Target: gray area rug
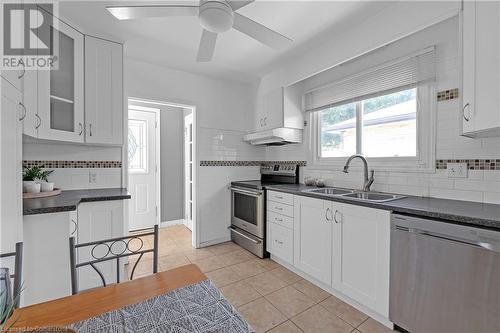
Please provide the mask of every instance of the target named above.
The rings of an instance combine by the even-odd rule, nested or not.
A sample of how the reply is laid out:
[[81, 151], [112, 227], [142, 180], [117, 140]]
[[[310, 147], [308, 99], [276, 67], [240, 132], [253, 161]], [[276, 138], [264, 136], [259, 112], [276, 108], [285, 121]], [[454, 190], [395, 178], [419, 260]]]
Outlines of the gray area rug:
[[138, 303], [69, 325], [68, 327], [80, 333], [112, 332], [116, 333], [125, 332], [135, 333], [158, 332], [173, 332], [178, 333], [197, 332], [223, 332], [232, 333], [255, 332], [236, 310], [224, 297], [215, 285], [209, 280], [205, 280], [199, 283], [174, 290], [168, 293]]

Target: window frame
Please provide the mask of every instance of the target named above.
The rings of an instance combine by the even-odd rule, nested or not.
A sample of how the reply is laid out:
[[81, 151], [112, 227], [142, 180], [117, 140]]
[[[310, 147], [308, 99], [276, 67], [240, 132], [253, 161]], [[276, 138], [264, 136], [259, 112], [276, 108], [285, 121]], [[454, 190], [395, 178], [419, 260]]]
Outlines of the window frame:
[[[367, 157], [370, 167], [382, 171], [414, 172], [412, 171], [426, 172], [430, 173], [435, 172], [436, 138], [436, 99], [432, 97], [436, 95], [436, 84], [433, 82], [428, 82], [405, 88], [416, 88], [417, 119], [416, 124], [417, 141], [416, 153], [416, 157]], [[311, 163], [312, 168], [321, 169], [342, 170], [348, 157], [321, 157], [321, 138], [320, 111], [310, 112], [311, 136]], [[362, 140], [358, 140], [362, 137], [362, 121], [357, 121], [356, 130], [356, 149], [358, 153], [362, 148]], [[358, 104], [356, 109], [357, 119], [362, 111]], [[405, 86], [393, 92], [404, 90]], [[361, 98], [360, 101], [368, 98]], [[354, 101], [345, 101], [348, 103]]]

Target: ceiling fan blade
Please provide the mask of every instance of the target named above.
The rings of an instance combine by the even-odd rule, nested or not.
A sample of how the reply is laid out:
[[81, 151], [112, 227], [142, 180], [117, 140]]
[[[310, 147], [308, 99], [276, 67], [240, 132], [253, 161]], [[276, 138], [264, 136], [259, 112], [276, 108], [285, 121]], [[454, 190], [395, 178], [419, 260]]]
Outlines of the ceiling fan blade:
[[255, 1], [256, 0], [227, 0], [227, 2], [233, 10], [234, 11], [238, 10], [238, 9], [243, 7]]
[[272, 48], [278, 49], [282, 49], [286, 47], [292, 43], [292, 40], [262, 25], [248, 18], [237, 13], [234, 13], [234, 22], [233, 27], [243, 33], [251, 37]]
[[177, 5], [173, 6], [165, 5], [163, 6], [108, 6], [106, 7], [109, 12], [119, 20], [137, 19], [144, 18], [163, 17], [174, 16], [197, 16], [199, 11], [199, 6], [191, 6]]
[[198, 63], [199, 62], [207, 62], [211, 60], [213, 56], [216, 43], [217, 35], [218, 34], [205, 30], [203, 30], [202, 36], [200, 42], [197, 58]]

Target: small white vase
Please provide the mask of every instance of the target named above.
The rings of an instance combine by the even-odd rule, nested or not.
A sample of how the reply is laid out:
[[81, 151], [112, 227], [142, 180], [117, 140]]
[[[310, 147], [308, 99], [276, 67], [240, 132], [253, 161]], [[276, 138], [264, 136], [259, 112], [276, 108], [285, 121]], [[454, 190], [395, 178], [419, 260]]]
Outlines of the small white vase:
[[54, 190], [54, 183], [50, 182], [42, 182], [40, 183], [41, 187], [41, 192], [49, 192]]
[[26, 187], [26, 192], [29, 193], [39, 193], [41, 190], [41, 185], [39, 184], [33, 183], [35, 184], [28, 184]]
[[28, 192], [27, 189], [28, 186], [36, 184], [36, 182], [34, 181], [23, 181], [23, 191], [24, 193]]

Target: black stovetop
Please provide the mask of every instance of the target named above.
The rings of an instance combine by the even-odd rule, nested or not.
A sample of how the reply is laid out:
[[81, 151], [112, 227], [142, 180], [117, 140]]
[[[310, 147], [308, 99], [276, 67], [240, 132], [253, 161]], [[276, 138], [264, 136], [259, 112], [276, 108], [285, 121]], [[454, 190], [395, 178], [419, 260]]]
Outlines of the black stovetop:
[[242, 187], [259, 190], [263, 190], [267, 186], [281, 184], [283, 183], [278, 182], [270, 182], [258, 180], [252, 180], [248, 181], [237, 181], [231, 182], [232, 187], [233, 186]]

